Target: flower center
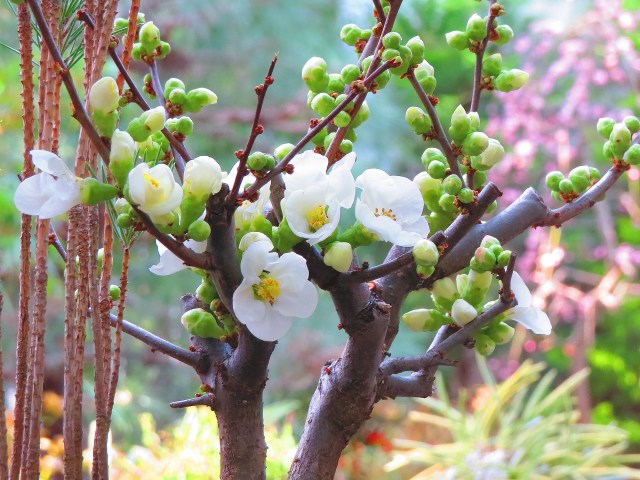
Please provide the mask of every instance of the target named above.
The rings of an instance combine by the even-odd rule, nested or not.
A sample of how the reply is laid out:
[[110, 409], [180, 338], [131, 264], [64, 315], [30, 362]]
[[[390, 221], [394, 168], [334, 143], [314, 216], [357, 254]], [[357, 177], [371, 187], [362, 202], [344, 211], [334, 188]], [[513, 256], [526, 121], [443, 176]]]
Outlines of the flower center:
[[306, 216], [308, 223], [311, 232], [315, 232], [328, 223], [329, 223], [329, 219], [326, 213], [327, 208], [322, 205], [318, 205], [318, 206], [306, 212]]
[[275, 278], [268, 276], [267, 272], [265, 272], [260, 276], [261, 282], [253, 285], [254, 295], [263, 301], [268, 301], [272, 305], [273, 305], [281, 292], [281, 287], [279, 282]]
[[148, 174], [144, 174], [145, 181], [146, 179], [154, 188], [158, 188], [159, 186], [159, 182], [153, 178], [147, 173]]
[[388, 210], [384, 208], [380, 209], [376, 208], [374, 210], [374, 214], [376, 217], [385, 216], [390, 218], [395, 221], [396, 221], [396, 215], [394, 214], [392, 209], [388, 209]]

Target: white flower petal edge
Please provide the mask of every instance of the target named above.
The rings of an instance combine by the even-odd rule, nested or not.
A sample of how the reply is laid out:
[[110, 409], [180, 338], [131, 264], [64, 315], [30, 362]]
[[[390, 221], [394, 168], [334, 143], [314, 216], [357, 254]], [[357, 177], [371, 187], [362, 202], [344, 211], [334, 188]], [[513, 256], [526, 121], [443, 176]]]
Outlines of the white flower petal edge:
[[238, 320], [244, 324], [254, 336], [265, 341], [274, 341], [284, 336], [291, 326], [293, 317], [305, 318], [310, 316], [316, 308], [318, 299], [316, 288], [308, 279], [309, 272], [305, 260], [295, 253], [288, 253], [278, 257], [277, 253], [271, 251], [273, 247], [270, 242], [258, 241], [248, 246], [241, 260], [242, 282], [233, 294], [233, 308]]
[[[156, 244], [160, 258], [158, 264], [152, 266], [148, 269], [153, 273], [160, 276], [166, 276], [171, 275], [187, 268], [183, 261], [176, 256], [157, 240], [156, 239]], [[185, 245], [197, 253], [202, 253], [206, 250], [207, 242], [198, 242], [191, 240], [185, 241]]]
[[132, 201], [144, 212], [153, 217], [160, 216], [171, 212], [180, 206], [183, 194], [181, 186], [176, 183], [171, 170], [166, 164], [160, 164], [151, 168], [145, 163], [140, 163], [129, 172], [128, 180], [129, 188], [129, 195]]
[[34, 164], [42, 171], [22, 181], [15, 192], [14, 201], [17, 209], [25, 214], [38, 216], [43, 219], [51, 218], [66, 212], [81, 201], [80, 186], [80, 179], [76, 177], [66, 165], [63, 160], [53, 153], [43, 150], [33, 150], [31, 153]]
[[520, 276], [517, 272], [513, 272], [511, 283], [512, 290], [518, 302], [517, 306], [511, 309], [506, 312], [506, 317], [519, 323], [536, 334], [547, 335], [551, 334], [552, 326], [550, 320], [547, 314], [536, 307], [532, 306], [532, 297], [528, 288]]

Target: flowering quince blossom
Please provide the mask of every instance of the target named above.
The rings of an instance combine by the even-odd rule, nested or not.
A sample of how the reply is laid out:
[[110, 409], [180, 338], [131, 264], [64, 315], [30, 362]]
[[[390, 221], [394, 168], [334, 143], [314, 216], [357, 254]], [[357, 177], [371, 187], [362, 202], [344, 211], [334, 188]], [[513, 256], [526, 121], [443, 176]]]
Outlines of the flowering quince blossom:
[[[152, 273], [161, 276], [166, 276], [171, 275], [187, 268], [183, 261], [166, 248], [163, 244], [156, 240], [156, 244], [160, 258], [158, 264], [152, 266], [149, 269]], [[207, 243], [206, 241], [198, 242], [191, 240], [187, 240], [184, 245], [197, 253], [203, 253], [206, 249]]]
[[512, 290], [518, 302], [517, 306], [511, 309], [506, 312], [506, 317], [519, 323], [536, 334], [549, 335], [552, 329], [550, 320], [546, 313], [537, 308], [532, 305], [532, 297], [528, 288], [520, 276], [517, 272], [513, 272], [511, 283]]
[[131, 201], [135, 204], [144, 212], [152, 217], [159, 217], [169, 213], [179, 207], [183, 196], [182, 188], [176, 183], [171, 170], [166, 164], [160, 164], [150, 168], [147, 163], [143, 162], [132, 169], [128, 176], [129, 194]]
[[18, 210], [25, 214], [38, 216], [43, 219], [52, 218], [65, 212], [81, 202], [81, 191], [82, 179], [76, 177], [73, 173], [59, 157], [53, 153], [43, 150], [31, 150], [33, 164], [40, 169], [40, 173], [27, 178], [21, 182], [16, 191], [14, 201]]
[[257, 241], [249, 246], [244, 253], [241, 262], [242, 282], [233, 294], [233, 309], [239, 321], [246, 325], [250, 332], [259, 339], [266, 341], [275, 341], [282, 337], [290, 328], [293, 317], [306, 318], [313, 313], [317, 305], [318, 298], [316, 289], [308, 279], [309, 274], [305, 259], [294, 253], [286, 253], [280, 257], [273, 251], [273, 246], [270, 241]]
[[219, 165], [213, 158], [206, 156], [200, 156], [193, 159], [186, 164], [184, 175], [183, 190], [185, 195], [192, 195], [206, 199], [210, 195], [215, 195], [220, 191], [223, 179], [227, 174], [221, 170]]
[[417, 185], [407, 178], [399, 176], [390, 176], [384, 171], [377, 169], [369, 169], [362, 173], [356, 180], [356, 187], [362, 189], [360, 197], [357, 201], [355, 210], [356, 218], [370, 231], [380, 239], [400, 246], [411, 247], [419, 240], [426, 237], [429, 232], [429, 224], [422, 215], [424, 201]]
[[309, 244], [314, 245], [327, 238], [334, 232], [338, 225], [340, 218], [340, 208], [348, 208], [352, 205], [355, 195], [355, 183], [351, 170], [356, 158], [354, 153], [347, 155], [333, 166], [331, 173], [327, 173], [328, 162], [327, 158], [312, 151], [308, 151], [295, 157], [292, 161], [294, 168], [293, 174], [285, 176], [285, 197], [283, 201], [283, 213], [293, 233], [299, 237], [307, 239]]

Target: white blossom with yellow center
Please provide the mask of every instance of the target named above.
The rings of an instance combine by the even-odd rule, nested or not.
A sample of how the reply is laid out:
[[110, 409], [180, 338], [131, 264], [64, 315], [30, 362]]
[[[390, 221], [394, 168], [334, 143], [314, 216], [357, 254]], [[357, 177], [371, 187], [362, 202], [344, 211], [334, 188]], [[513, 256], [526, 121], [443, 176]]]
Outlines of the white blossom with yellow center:
[[411, 247], [419, 240], [426, 237], [429, 232], [429, 224], [422, 215], [423, 207], [423, 198], [417, 185], [407, 178], [398, 176], [390, 176], [380, 169], [368, 169], [356, 179], [356, 187], [362, 189], [360, 197], [357, 201], [355, 210], [356, 218], [370, 231], [380, 239], [400, 246]]
[[322, 185], [293, 192], [287, 199], [283, 209], [283, 213], [293, 233], [299, 237], [307, 239], [310, 245], [314, 245], [329, 237], [338, 226], [340, 210], [340, 204], [337, 198], [333, 197], [327, 198], [327, 191]]
[[318, 299], [316, 288], [308, 279], [309, 272], [305, 260], [295, 253], [287, 253], [279, 257], [277, 253], [270, 251], [274, 248], [269, 240], [251, 243], [244, 253], [241, 262], [242, 282], [233, 294], [233, 310], [239, 321], [243, 323], [255, 337], [265, 341], [275, 341], [282, 337], [289, 329], [294, 317], [307, 318], [315, 311]]
[[182, 189], [175, 181], [171, 170], [166, 164], [160, 164], [151, 168], [145, 163], [141, 163], [131, 170], [128, 177], [129, 194], [131, 201], [135, 204], [144, 212], [152, 217], [158, 217], [171, 212], [180, 206], [183, 194]]

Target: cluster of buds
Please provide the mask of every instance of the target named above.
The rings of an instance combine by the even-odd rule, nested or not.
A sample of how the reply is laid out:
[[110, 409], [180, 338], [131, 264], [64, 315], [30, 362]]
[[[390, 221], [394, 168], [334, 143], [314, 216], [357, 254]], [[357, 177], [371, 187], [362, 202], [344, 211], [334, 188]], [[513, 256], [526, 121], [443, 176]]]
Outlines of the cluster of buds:
[[636, 143], [632, 145], [632, 135], [636, 134], [640, 129], [640, 120], [634, 116], [629, 116], [624, 118], [622, 122], [616, 123], [612, 118], [600, 118], [597, 124], [597, 130], [600, 135], [607, 140], [603, 147], [603, 153], [605, 157], [614, 164], [629, 165], [636, 165], [640, 164], [640, 146]]
[[132, 59], [151, 63], [157, 59], [159, 60], [164, 58], [170, 53], [171, 49], [170, 44], [161, 40], [159, 28], [152, 22], [148, 22], [140, 27], [137, 40], [132, 49]]
[[[514, 34], [512, 29], [507, 24], [497, 25], [495, 18], [490, 26], [490, 31], [487, 31], [488, 17], [482, 18], [478, 14], [474, 14], [469, 19], [465, 31], [452, 31], [446, 34], [446, 40], [449, 45], [454, 48], [462, 51], [467, 49], [473, 52], [477, 51], [482, 41], [488, 36], [489, 40], [499, 45], [504, 45], [512, 39]], [[497, 13], [503, 13], [505, 9], [496, 8]]]
[[384, 61], [394, 60], [397, 66], [391, 69], [391, 73], [397, 75], [403, 75], [407, 73], [408, 69], [423, 62], [424, 58], [425, 47], [423, 41], [417, 36], [412, 38], [404, 44], [402, 44], [402, 38], [400, 34], [396, 32], [388, 32], [382, 39], [382, 45], [384, 49], [380, 53], [381, 59]]
[[192, 309], [184, 313], [180, 321], [190, 334], [203, 338], [214, 338], [225, 342], [225, 338], [232, 335], [235, 329], [235, 324], [231, 316], [220, 300], [217, 290], [205, 272], [198, 272], [202, 278], [201, 283], [196, 290], [196, 298], [206, 307]]
[[366, 43], [372, 35], [372, 29], [361, 29], [357, 24], [348, 24], [343, 26], [340, 32], [340, 38], [346, 45], [353, 46], [356, 53], [361, 53]]
[[172, 117], [180, 116], [184, 113], [196, 113], [206, 106], [217, 104], [217, 95], [212, 91], [206, 88], [198, 88], [187, 91], [184, 82], [177, 78], [170, 78], [165, 82], [164, 93], [166, 100], [166, 109], [169, 116]]
[[166, 119], [166, 112], [164, 107], [156, 107], [156, 108], [145, 111], [138, 117], [132, 119], [127, 127], [127, 131], [136, 142], [144, 142], [151, 136], [156, 133], [161, 131], [164, 127]]
[[502, 58], [501, 54], [497, 53], [484, 58], [482, 64], [483, 88], [490, 90], [494, 89], [503, 92], [508, 92], [516, 90], [522, 87], [529, 80], [529, 73], [518, 69], [511, 69], [507, 70], [502, 68]]
[[566, 178], [560, 171], [551, 171], [546, 177], [546, 185], [551, 191], [553, 198], [562, 202], [569, 203], [586, 191], [602, 177], [598, 169], [594, 167], [578, 166], [570, 171]]
[[[115, 18], [114, 21], [112, 35], [119, 35], [126, 34], [128, 29], [129, 23], [129, 18]], [[139, 29], [145, 22], [145, 14], [141, 12], [137, 14], [136, 24]]]
[[503, 249], [499, 241], [495, 238], [487, 235], [483, 240], [481, 244], [476, 250], [473, 257], [470, 262], [470, 266], [471, 270], [480, 273], [490, 272], [497, 268], [504, 268], [508, 265], [511, 254], [511, 251]]

